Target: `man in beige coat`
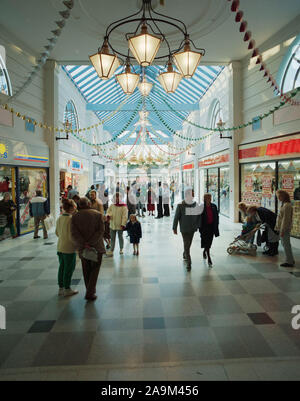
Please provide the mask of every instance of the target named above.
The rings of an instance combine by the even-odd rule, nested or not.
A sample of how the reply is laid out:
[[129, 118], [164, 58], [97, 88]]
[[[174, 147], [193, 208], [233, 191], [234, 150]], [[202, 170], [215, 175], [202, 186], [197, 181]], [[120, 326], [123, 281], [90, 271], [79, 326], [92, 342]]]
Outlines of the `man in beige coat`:
[[[105, 252], [105, 249], [103, 240], [104, 228], [103, 218], [99, 211], [91, 209], [90, 201], [86, 197], [80, 198], [79, 205], [79, 210], [76, 214], [72, 216], [71, 229], [72, 237], [81, 259], [84, 279], [86, 288], [86, 294], [85, 299], [93, 301], [97, 298], [96, 293], [96, 286], [102, 260], [102, 256]], [[94, 262], [86, 259], [81, 255], [85, 247], [91, 247], [95, 248], [98, 254], [98, 261]]]
[[124, 203], [120, 203], [120, 194], [116, 192], [114, 202], [108, 209], [106, 215], [110, 222], [111, 250], [107, 252], [107, 256], [113, 256], [115, 246], [116, 234], [118, 233], [119, 242], [120, 250], [120, 254], [123, 254], [124, 241], [123, 236], [123, 231], [125, 228], [127, 223], [128, 211], [127, 207]]

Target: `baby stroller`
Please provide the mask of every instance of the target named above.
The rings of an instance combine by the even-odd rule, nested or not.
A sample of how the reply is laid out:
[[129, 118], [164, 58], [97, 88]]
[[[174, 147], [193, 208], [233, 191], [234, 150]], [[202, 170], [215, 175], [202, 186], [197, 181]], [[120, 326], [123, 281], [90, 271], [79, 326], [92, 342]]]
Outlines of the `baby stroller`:
[[253, 244], [252, 237], [253, 239], [255, 235], [260, 229], [264, 228], [262, 224], [257, 224], [250, 232], [243, 234], [242, 234], [237, 237], [230, 243], [228, 248], [227, 249], [228, 254], [231, 255], [234, 253], [240, 253], [240, 252], [254, 256], [256, 255], [257, 245]]

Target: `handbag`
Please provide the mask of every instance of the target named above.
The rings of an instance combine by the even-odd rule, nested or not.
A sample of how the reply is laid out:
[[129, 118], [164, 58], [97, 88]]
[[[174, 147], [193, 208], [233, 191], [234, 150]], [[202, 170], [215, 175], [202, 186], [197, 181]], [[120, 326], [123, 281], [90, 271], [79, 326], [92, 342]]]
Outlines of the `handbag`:
[[49, 231], [54, 225], [54, 219], [52, 215], [47, 216], [44, 220], [44, 224], [47, 231]]
[[82, 257], [87, 260], [94, 261], [92, 262], [97, 262], [98, 260], [98, 253], [96, 249], [92, 247], [87, 247], [83, 249], [82, 253]]

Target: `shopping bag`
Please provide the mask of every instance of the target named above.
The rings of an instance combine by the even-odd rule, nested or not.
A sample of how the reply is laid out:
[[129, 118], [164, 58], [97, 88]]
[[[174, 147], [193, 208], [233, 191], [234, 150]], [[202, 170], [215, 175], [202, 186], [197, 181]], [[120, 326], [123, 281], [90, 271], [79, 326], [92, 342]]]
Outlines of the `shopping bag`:
[[44, 224], [47, 231], [49, 231], [54, 225], [54, 220], [53, 216], [50, 215], [46, 217], [44, 221]]
[[30, 230], [34, 229], [35, 226], [34, 221], [34, 217], [33, 217], [29, 219], [28, 224], [28, 229]]

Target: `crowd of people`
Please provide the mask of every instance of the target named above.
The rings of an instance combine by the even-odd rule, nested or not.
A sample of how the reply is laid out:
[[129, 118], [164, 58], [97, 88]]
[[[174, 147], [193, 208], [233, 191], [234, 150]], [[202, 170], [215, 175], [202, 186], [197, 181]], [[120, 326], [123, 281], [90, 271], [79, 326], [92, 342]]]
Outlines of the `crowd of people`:
[[[92, 186], [83, 197], [70, 184], [61, 201], [62, 207], [61, 214], [56, 223], [56, 228], [55, 232], [58, 238], [57, 249], [59, 264], [58, 275], [59, 295], [70, 296], [79, 293], [71, 288], [71, 279], [75, 268], [77, 251], [81, 261], [86, 291], [85, 299], [93, 302], [96, 298], [96, 285], [104, 253], [107, 257], [113, 257], [118, 236], [119, 252], [122, 256], [124, 249], [124, 240], [123, 235], [126, 231], [133, 247], [133, 255], [138, 256], [140, 252], [139, 246], [142, 236], [142, 226], [137, 217], [144, 217], [147, 210], [149, 216], [153, 216], [156, 209], [158, 219], [170, 216], [170, 202], [173, 211], [175, 200], [175, 186], [173, 181], [170, 185], [159, 181], [155, 190], [151, 184], [141, 185], [136, 181], [126, 187], [117, 183], [113, 197], [110, 198], [108, 189], [103, 185]], [[293, 215], [293, 210], [289, 194], [285, 191], [279, 189], [276, 194], [281, 206], [278, 216], [272, 211], [260, 206], [248, 205], [242, 202], [238, 204], [242, 219], [242, 235], [253, 232], [257, 233], [257, 244], [266, 243], [264, 254], [274, 256], [278, 254], [279, 239], [285, 251], [286, 261], [280, 265], [284, 267], [293, 267], [295, 263], [290, 240]], [[189, 272], [192, 264], [190, 249], [196, 232], [200, 233], [203, 258], [207, 260], [209, 268], [213, 265], [210, 251], [213, 243], [213, 238], [219, 236], [219, 215], [217, 206], [212, 201], [212, 195], [208, 193], [204, 194], [203, 202], [199, 204], [194, 198], [194, 192], [192, 188], [185, 188], [183, 201], [178, 203], [173, 217], [173, 232], [177, 236], [179, 227], [183, 242], [183, 258]], [[43, 231], [43, 236], [46, 240], [48, 235], [44, 222], [50, 213], [48, 199], [42, 196], [42, 192], [37, 190], [35, 195], [30, 201], [29, 212], [34, 221], [34, 239], [40, 238], [38, 234], [41, 223]], [[16, 236], [13, 221], [13, 213], [17, 209], [8, 192], [0, 202], [0, 219], [5, 215], [5, 223], [0, 224], [0, 236], [8, 226], [12, 237]], [[254, 230], [258, 225], [264, 228], [262, 235], [260, 230]], [[254, 237], [249, 241], [254, 243]]]

